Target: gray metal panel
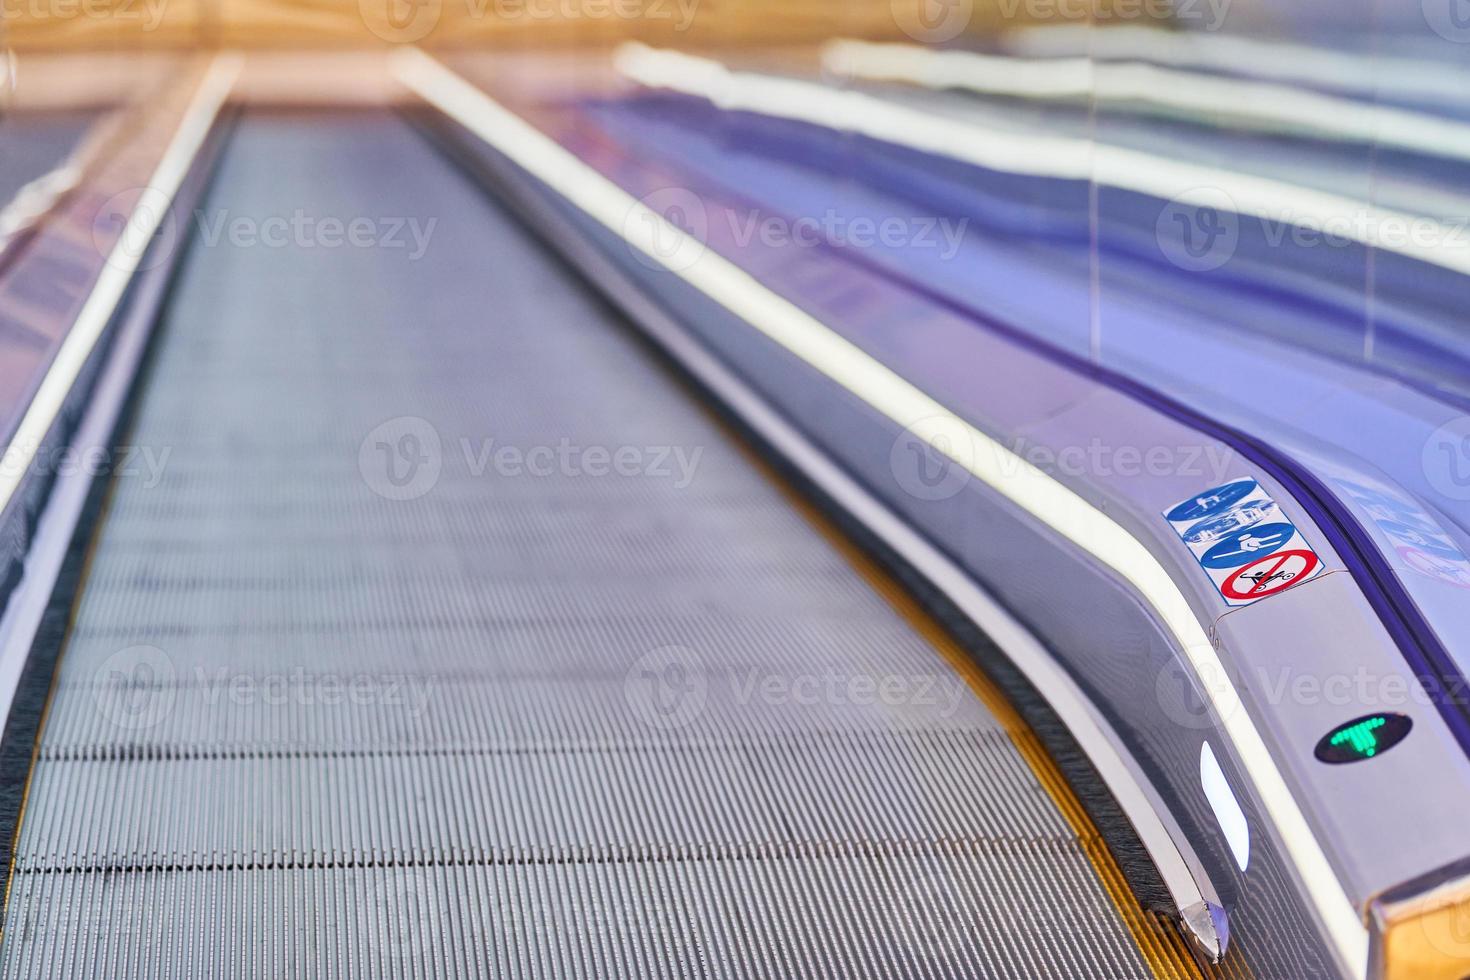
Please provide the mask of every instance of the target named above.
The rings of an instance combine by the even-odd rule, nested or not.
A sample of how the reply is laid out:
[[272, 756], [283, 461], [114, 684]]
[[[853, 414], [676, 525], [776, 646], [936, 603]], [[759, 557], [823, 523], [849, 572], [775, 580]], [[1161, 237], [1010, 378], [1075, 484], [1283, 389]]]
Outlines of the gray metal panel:
[[[1077, 837], [991, 713], [949, 666], [784, 499], [588, 295], [396, 122], [378, 116], [247, 118], [225, 163], [206, 218], [410, 216], [438, 222], [422, 261], [394, 249], [199, 245], [189, 254], [131, 440], [168, 456], [160, 474], [120, 477], [63, 658], [22, 826], [0, 960], [3, 976], [845, 976], [1143, 977], [1149, 972]], [[546, 476], [479, 468], [481, 439], [522, 450], [563, 445], [643, 451], [640, 474], [592, 476], [557, 463]], [[688, 481], [650, 471], [659, 448], [701, 452]], [[389, 480], [379, 440], [421, 459], [402, 487]]]
[[[1367, 604], [1347, 573], [1325, 575], [1272, 599], [1237, 609], [1222, 617], [1216, 626], [1221, 646], [1227, 650], [1252, 701], [1272, 709], [1256, 712], [1283, 768], [1305, 783], [1309, 778], [1319, 794], [1309, 814], [1321, 825], [1341, 813], [1353, 813], [1360, 844], [1333, 855], [1354, 894], [1373, 896], [1390, 887], [1379, 859], [1379, 842], [1393, 841], [1400, 882], [1428, 874], [1470, 853], [1463, 810], [1448, 803], [1453, 788], [1470, 785], [1470, 763], [1448, 732], [1433, 723], [1437, 710], [1386, 633], [1363, 627]], [[1312, 755], [1318, 740], [1343, 723], [1379, 711], [1403, 712], [1415, 720], [1412, 736], [1388, 753], [1358, 765], [1323, 765]], [[1339, 835], [1322, 834], [1326, 846], [1339, 848]], [[1406, 832], [1405, 805], [1413, 807], [1412, 832]], [[1446, 802], [1432, 802], [1440, 786]]]

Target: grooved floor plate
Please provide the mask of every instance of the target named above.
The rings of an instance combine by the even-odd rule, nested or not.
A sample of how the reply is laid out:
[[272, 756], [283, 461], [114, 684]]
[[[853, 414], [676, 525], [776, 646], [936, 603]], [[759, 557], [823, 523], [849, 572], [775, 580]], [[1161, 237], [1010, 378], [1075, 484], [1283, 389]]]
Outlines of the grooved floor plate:
[[761, 977], [965, 977], [1127, 980], [1150, 972], [1080, 840], [1002, 726], [942, 656], [783, 497], [595, 300], [393, 116], [246, 115], [198, 224], [137, 414], [133, 471], [118, 476], [58, 675], [18, 843], [0, 960], [5, 978]]

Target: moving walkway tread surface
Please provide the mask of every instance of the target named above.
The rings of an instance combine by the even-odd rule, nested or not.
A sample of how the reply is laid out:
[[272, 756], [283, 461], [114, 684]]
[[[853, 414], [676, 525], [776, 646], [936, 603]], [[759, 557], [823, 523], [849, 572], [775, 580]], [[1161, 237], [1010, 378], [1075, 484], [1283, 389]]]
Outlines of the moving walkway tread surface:
[[[904, 976], [1108, 978], [1185, 975], [1189, 968], [1158, 926], [1128, 910], [1103, 850], [1013, 716], [802, 513], [581, 284], [392, 114], [246, 114], [199, 215], [127, 440], [158, 463], [115, 479], [61, 658], [18, 833], [0, 956], [3, 977]], [[293, 225], [283, 246], [259, 233], [271, 217]], [[330, 233], [361, 218], [357, 245]]]

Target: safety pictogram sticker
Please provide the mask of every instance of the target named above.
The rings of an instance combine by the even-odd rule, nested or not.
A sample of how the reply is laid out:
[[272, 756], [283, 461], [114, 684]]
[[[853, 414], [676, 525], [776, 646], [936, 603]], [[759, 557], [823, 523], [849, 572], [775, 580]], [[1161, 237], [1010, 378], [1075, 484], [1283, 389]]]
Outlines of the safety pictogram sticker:
[[1234, 531], [1219, 539], [1200, 556], [1201, 564], [1208, 568], [1230, 569], [1251, 562], [1256, 556], [1269, 554], [1285, 546], [1297, 532], [1294, 526], [1285, 522], [1265, 522]]
[[1284, 515], [1276, 501], [1252, 478], [1239, 478], [1201, 492], [1168, 508], [1163, 514], [1229, 605], [1246, 605], [1320, 573], [1322, 562], [1297, 528]]
[[1308, 578], [1320, 565], [1320, 560], [1314, 552], [1307, 550], [1287, 550], [1255, 561], [1239, 569], [1221, 585], [1221, 592], [1228, 599], [1242, 601], [1252, 601], [1278, 592], [1297, 582]]

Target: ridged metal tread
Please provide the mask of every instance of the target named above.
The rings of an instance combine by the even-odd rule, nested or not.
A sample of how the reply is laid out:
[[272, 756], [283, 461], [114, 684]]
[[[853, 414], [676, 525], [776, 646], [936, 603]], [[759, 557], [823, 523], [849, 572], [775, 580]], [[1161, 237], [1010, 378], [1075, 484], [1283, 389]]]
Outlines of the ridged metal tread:
[[[1117, 955], [1116, 937], [1102, 925], [1110, 910], [1079, 880], [1053, 874], [1057, 857], [1045, 853], [1023, 864], [976, 846], [934, 845], [909, 852], [782, 854], [773, 849], [734, 857], [692, 855], [656, 862], [539, 862], [399, 868], [322, 868], [30, 875], [18, 878], [11, 902], [27, 911], [11, 920], [30, 940], [6, 957], [15, 976], [137, 978], [218, 976], [380, 978], [507, 977], [835, 977], [1072, 978], [1093, 976], [1124, 980], [1144, 975]], [[1052, 910], [1064, 902], [1080, 920], [1077, 934], [1059, 935]]]
[[[430, 249], [419, 262], [396, 250], [197, 246], [189, 253], [131, 440], [166, 459], [156, 480], [137, 474], [118, 479], [58, 673], [19, 838], [0, 961], [4, 977], [934, 976], [1128, 978], [1150, 975], [1086, 849], [1001, 724], [943, 658], [790, 504], [589, 295], [391, 116], [246, 116], [224, 161], [208, 213], [437, 218]], [[699, 457], [691, 478], [479, 473], [459, 438], [520, 446], [676, 447]], [[440, 440], [438, 479], [414, 499], [394, 499], [368, 452], [380, 423], [405, 416]]]

